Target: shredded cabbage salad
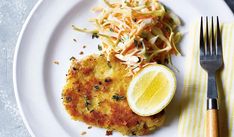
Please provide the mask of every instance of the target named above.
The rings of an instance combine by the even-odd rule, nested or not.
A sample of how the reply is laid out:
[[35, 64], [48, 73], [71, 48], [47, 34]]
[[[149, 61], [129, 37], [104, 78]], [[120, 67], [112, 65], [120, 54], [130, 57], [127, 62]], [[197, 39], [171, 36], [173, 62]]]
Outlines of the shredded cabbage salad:
[[97, 7], [93, 9], [95, 12], [99, 13], [99, 17], [89, 20], [94, 23], [96, 29], [92, 30], [75, 26], [73, 26], [74, 29], [81, 32], [85, 32], [93, 34], [94, 37], [98, 37], [101, 41], [100, 47], [97, 47], [108, 57], [113, 51], [116, 57], [129, 67], [133, 75], [143, 67], [151, 63], [159, 63], [163, 64], [167, 63], [171, 63], [170, 59], [172, 54], [176, 55], [180, 54], [176, 47], [181, 38], [181, 33], [177, 31], [177, 27], [181, 25], [180, 19], [173, 13], [164, 7], [161, 3], [156, 0], [123, 0], [119, 2], [112, 3], [108, 0], [104, 0], [108, 8], [101, 7]]

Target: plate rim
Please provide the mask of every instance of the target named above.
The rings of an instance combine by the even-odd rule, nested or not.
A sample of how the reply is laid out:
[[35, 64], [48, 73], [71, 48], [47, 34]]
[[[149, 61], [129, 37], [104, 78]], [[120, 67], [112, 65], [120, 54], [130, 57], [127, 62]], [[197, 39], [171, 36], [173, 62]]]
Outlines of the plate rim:
[[21, 43], [23, 37], [26, 29], [28, 25], [29, 24], [32, 17], [36, 11], [40, 6], [42, 4], [43, 0], [38, 0], [29, 13], [23, 25], [22, 26], [21, 30], [18, 37], [15, 48], [13, 60], [13, 86], [16, 102], [17, 106], [19, 110], [19, 112], [25, 126], [29, 133], [32, 137], [36, 137], [36, 136], [33, 131], [29, 125], [28, 121], [25, 116], [24, 112], [22, 108], [22, 104], [19, 98], [18, 86], [17, 77], [17, 63], [19, 50]]

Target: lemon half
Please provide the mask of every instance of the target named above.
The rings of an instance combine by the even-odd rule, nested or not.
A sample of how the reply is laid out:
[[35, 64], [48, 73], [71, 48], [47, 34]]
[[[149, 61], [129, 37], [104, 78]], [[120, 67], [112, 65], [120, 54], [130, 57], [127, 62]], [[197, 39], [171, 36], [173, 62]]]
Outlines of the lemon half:
[[138, 73], [135, 75], [130, 83], [127, 94], [127, 97], [128, 103], [131, 109], [137, 114], [141, 116], [148, 116], [156, 114], [163, 110], [170, 102], [172, 99], [175, 93], [176, 87], [176, 79], [174, 73], [170, 69], [163, 65], [153, 64], [155, 65], [149, 65], [144, 68]]

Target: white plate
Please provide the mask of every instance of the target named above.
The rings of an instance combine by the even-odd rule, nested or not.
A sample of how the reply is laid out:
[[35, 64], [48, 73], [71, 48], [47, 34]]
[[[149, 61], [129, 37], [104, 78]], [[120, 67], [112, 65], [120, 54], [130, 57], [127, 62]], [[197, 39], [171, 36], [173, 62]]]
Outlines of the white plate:
[[[92, 7], [102, 2], [95, 0], [47, 0], [45, 1], [39, 1], [31, 13], [24, 26], [19, 38], [15, 53], [14, 64], [14, 85], [17, 102], [22, 114], [25, 123], [32, 136], [41, 137], [79, 137], [81, 132], [85, 131], [88, 133], [84, 136], [105, 136], [105, 130], [100, 128], [87, 129], [87, 125], [83, 123], [71, 120], [69, 116], [64, 110], [61, 99], [61, 90], [65, 82], [65, 77], [69, 64], [69, 57], [74, 56], [81, 59], [79, 52], [83, 50], [86, 55], [96, 51], [97, 47], [98, 41], [92, 40], [89, 35], [76, 32], [72, 30], [71, 25], [74, 24], [84, 27], [88, 27], [92, 26], [88, 22], [88, 18], [95, 15], [89, 11]], [[180, 16], [185, 25], [181, 28], [184, 32], [188, 31], [188, 25], [202, 15], [218, 15], [223, 22], [229, 22], [234, 20], [233, 15], [223, 0], [195, 0], [162, 0], [162, 2]], [[149, 135], [150, 136], [170, 137], [177, 136], [178, 116], [179, 105], [178, 101], [183, 85], [183, 72], [184, 60], [186, 56], [186, 49], [190, 47], [187, 43], [188, 39], [187, 33], [186, 32], [180, 47], [184, 56], [173, 58], [174, 63], [180, 72], [177, 73], [178, 85], [176, 96], [166, 109], [167, 113], [167, 119], [165, 125], [153, 134]], [[52, 63], [54, 60], [58, 60], [61, 64], [57, 65]], [[121, 136], [121, 134], [114, 132], [113, 136]], [[78, 39], [77, 43], [73, 42], [73, 38]], [[82, 49], [83, 45], [87, 45], [87, 49]]]

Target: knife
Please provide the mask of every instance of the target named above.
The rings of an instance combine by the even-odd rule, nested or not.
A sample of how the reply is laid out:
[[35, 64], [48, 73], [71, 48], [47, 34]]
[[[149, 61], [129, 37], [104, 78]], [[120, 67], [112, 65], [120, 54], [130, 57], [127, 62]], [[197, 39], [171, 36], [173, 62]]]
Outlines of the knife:
[[225, 0], [225, 1], [232, 11], [234, 14], [234, 0]]

